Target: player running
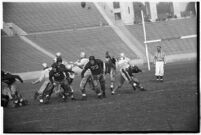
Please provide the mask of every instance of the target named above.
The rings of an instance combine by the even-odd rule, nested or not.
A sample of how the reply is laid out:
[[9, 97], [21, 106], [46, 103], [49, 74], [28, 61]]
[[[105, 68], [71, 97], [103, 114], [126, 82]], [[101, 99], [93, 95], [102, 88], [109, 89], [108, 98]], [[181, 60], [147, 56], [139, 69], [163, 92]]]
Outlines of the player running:
[[44, 81], [39, 90], [35, 92], [34, 97], [34, 99], [38, 99], [36, 98], [39, 97], [39, 102], [42, 103], [43, 103], [43, 93], [45, 89], [46, 89], [49, 84], [50, 86], [50, 82], [48, 77], [49, 75], [49, 73], [51, 69], [51, 67], [48, 67], [47, 63], [43, 63], [42, 66], [43, 66], [43, 70], [41, 72], [40, 77], [36, 80], [32, 82], [32, 84], [36, 84], [43, 81], [44, 79]]
[[[95, 59], [95, 57], [94, 56], [90, 56], [89, 59], [89, 61], [85, 66], [81, 74], [81, 77], [84, 78], [84, 75], [87, 70], [90, 69], [92, 74], [92, 78], [95, 90], [98, 97], [99, 98], [104, 97], [104, 98], [106, 97], [105, 92], [105, 80], [103, 74], [103, 61], [99, 60], [100, 59]], [[83, 94], [82, 99], [85, 100], [86, 100], [86, 92], [85, 94], [83, 90]], [[98, 82], [100, 83], [101, 89], [100, 91], [100, 88], [98, 86]], [[101, 92], [102, 89], [102, 94]]]
[[[92, 75], [90, 69], [88, 69], [84, 74], [84, 75], [80, 83], [80, 89], [82, 93], [82, 97], [87, 97], [86, 96], [86, 92], [85, 88], [87, 83], [89, 84], [92, 89], [94, 89], [93, 83], [92, 80]], [[83, 70], [85, 66], [89, 61], [88, 57], [87, 59], [86, 56], [85, 52], [81, 52], [80, 55], [80, 59], [74, 63], [74, 64]], [[86, 98], [82, 98], [84, 99]]]
[[110, 56], [108, 50], [105, 55], [105, 74], [109, 74], [110, 76], [110, 84], [111, 82], [110, 86], [111, 92], [113, 90], [114, 86], [115, 77], [116, 71], [116, 59], [115, 58]]
[[17, 89], [16, 81], [19, 80], [22, 84], [23, 82], [23, 81], [21, 77], [17, 75], [15, 75], [8, 73], [2, 72], [2, 81], [4, 84], [4, 89], [3, 91], [5, 90], [6, 92], [2, 92], [6, 95], [8, 95], [11, 101], [12, 99], [14, 106], [15, 107], [19, 107], [25, 105], [29, 104], [28, 103], [28, 101], [24, 99]]
[[126, 57], [125, 57], [124, 53], [122, 53], [120, 54], [120, 58], [118, 62], [119, 63], [117, 63], [120, 70], [120, 78], [118, 86], [117, 85], [111, 93], [112, 95], [115, 94], [116, 90], [120, 88], [121, 88], [125, 81], [129, 82], [129, 83], [133, 88], [133, 90], [137, 90], [135, 89], [138, 88], [143, 91], [144, 90], [145, 90], [140, 83], [137, 78], [135, 78], [133, 73], [143, 72], [136, 66], [132, 66], [130, 62], [130, 59]]

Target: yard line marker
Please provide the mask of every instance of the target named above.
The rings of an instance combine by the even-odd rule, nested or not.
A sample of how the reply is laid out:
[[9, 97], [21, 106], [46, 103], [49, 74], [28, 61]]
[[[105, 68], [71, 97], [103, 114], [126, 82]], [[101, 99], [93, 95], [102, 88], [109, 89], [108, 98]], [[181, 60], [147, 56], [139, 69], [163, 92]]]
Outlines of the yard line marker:
[[39, 45], [35, 43], [26, 37], [24, 36], [20, 36], [21, 39], [29, 44], [36, 49], [45, 54], [53, 59], [54, 57], [55, 59], [55, 55], [52, 53], [39, 46]]

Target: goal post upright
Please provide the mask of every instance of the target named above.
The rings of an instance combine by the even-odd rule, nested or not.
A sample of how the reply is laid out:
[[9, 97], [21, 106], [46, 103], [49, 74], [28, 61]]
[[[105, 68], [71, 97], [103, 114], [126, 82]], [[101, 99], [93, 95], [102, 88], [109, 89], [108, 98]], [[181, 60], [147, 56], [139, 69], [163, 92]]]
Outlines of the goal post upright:
[[146, 53], [147, 62], [148, 66], [148, 70], [150, 71], [150, 65], [149, 56], [147, 44], [146, 41], [147, 43], [146, 34], [145, 25], [144, 21], [144, 17], [143, 10], [141, 10], [142, 23], [144, 36], [145, 49]]

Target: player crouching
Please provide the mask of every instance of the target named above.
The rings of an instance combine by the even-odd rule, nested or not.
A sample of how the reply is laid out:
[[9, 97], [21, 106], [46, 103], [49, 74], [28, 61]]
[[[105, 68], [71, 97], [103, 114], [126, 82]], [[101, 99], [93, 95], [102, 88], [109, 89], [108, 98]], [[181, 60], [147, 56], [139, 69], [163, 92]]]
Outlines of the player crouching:
[[[94, 88], [98, 97], [99, 98], [103, 98], [101, 97], [105, 98], [106, 97], [105, 92], [105, 80], [103, 74], [103, 61], [99, 60], [100, 59], [95, 59], [95, 57], [94, 56], [90, 56], [89, 59], [89, 61], [85, 66], [82, 72], [81, 71], [81, 76], [83, 79], [85, 72], [89, 69], [90, 69], [92, 74], [92, 77]], [[82, 91], [83, 98], [83, 100], [86, 100], [86, 93], [83, 93], [84, 92], [86, 91]], [[101, 90], [100, 90], [100, 87], [99, 89], [98, 83], [100, 83], [101, 88]]]
[[11, 74], [9, 73], [4, 73], [3, 70], [1, 74], [2, 76], [2, 84], [5, 84], [1, 86], [3, 86], [2, 94], [5, 95], [2, 97], [6, 97], [4, 98], [8, 100], [7, 102], [6, 100], [5, 105], [6, 105], [5, 107], [9, 104], [8, 103], [9, 99], [7, 98], [9, 97], [12, 102], [14, 107], [18, 107], [23, 106], [28, 104], [28, 101], [24, 99], [17, 89], [16, 83], [16, 79], [20, 81], [22, 84], [23, 82], [23, 81], [20, 76]]
[[[54, 63], [52, 66], [52, 69], [49, 74], [49, 79], [51, 83], [54, 88], [51, 87], [45, 91], [44, 90], [45, 99], [45, 103], [49, 102], [50, 97], [53, 92], [53, 89], [54, 89], [55, 89], [55, 93], [59, 93], [61, 96], [64, 102], [65, 101], [66, 101], [68, 95], [72, 97], [72, 99], [73, 97], [74, 99], [73, 94], [70, 88], [69, 82], [68, 82], [67, 78], [69, 78], [69, 71], [70, 73], [74, 73], [73, 71], [66, 69], [66, 68], [62, 63], [62, 61], [58, 61], [58, 63]], [[61, 92], [61, 87], [64, 90], [62, 91]]]
[[122, 52], [121, 54], [119, 62], [118, 60], [118, 65], [120, 69], [120, 75], [119, 82], [118, 86], [115, 87], [111, 94], [113, 95], [116, 91], [117, 89], [121, 88], [125, 81], [130, 82], [128, 83], [132, 86], [133, 90], [137, 90], [135, 89], [138, 88], [143, 91], [145, 90], [136, 77], [135, 79], [134, 73], [136, 73], [143, 72], [136, 66], [132, 66], [130, 62], [130, 59], [126, 57], [125, 56]]

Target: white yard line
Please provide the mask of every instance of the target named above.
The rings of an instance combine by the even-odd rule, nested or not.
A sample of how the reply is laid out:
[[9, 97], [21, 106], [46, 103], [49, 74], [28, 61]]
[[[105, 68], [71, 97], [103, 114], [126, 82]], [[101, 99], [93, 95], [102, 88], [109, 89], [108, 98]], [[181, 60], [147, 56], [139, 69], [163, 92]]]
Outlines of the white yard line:
[[55, 55], [52, 53], [48, 51], [41, 47], [37, 44], [32, 41], [25, 36], [20, 36], [20, 40], [21, 39], [30, 45], [44, 54], [52, 58], [52, 59], [55, 58]]
[[68, 32], [77, 31], [86, 30], [97, 29], [105, 27], [111, 27], [109, 25], [105, 25], [103, 26], [99, 26], [89, 27], [79, 28], [73, 29], [69, 29], [55, 30], [50, 31], [38, 32], [29, 33], [26, 35], [37, 35], [48, 34], [61, 33]]
[[[103, 10], [98, 3], [94, 2], [94, 4], [100, 13], [107, 22], [111, 27], [114, 31], [125, 44], [126, 45], [138, 56], [143, 59], [144, 58], [143, 51], [142, 53], [140, 49], [139, 51], [139, 47], [137, 47], [134, 45], [132, 44], [134, 44], [130, 39], [125, 33], [125, 30], [123, 33], [123, 29], [122, 31], [119, 27], [115, 26], [115, 25], [112, 21]], [[136, 42], [134, 43], [137, 43], [137, 39]], [[130, 36], [132, 36], [131, 33]], [[128, 30], [127, 33], [128, 35]], [[139, 42], [138, 44], [140, 44]]]

